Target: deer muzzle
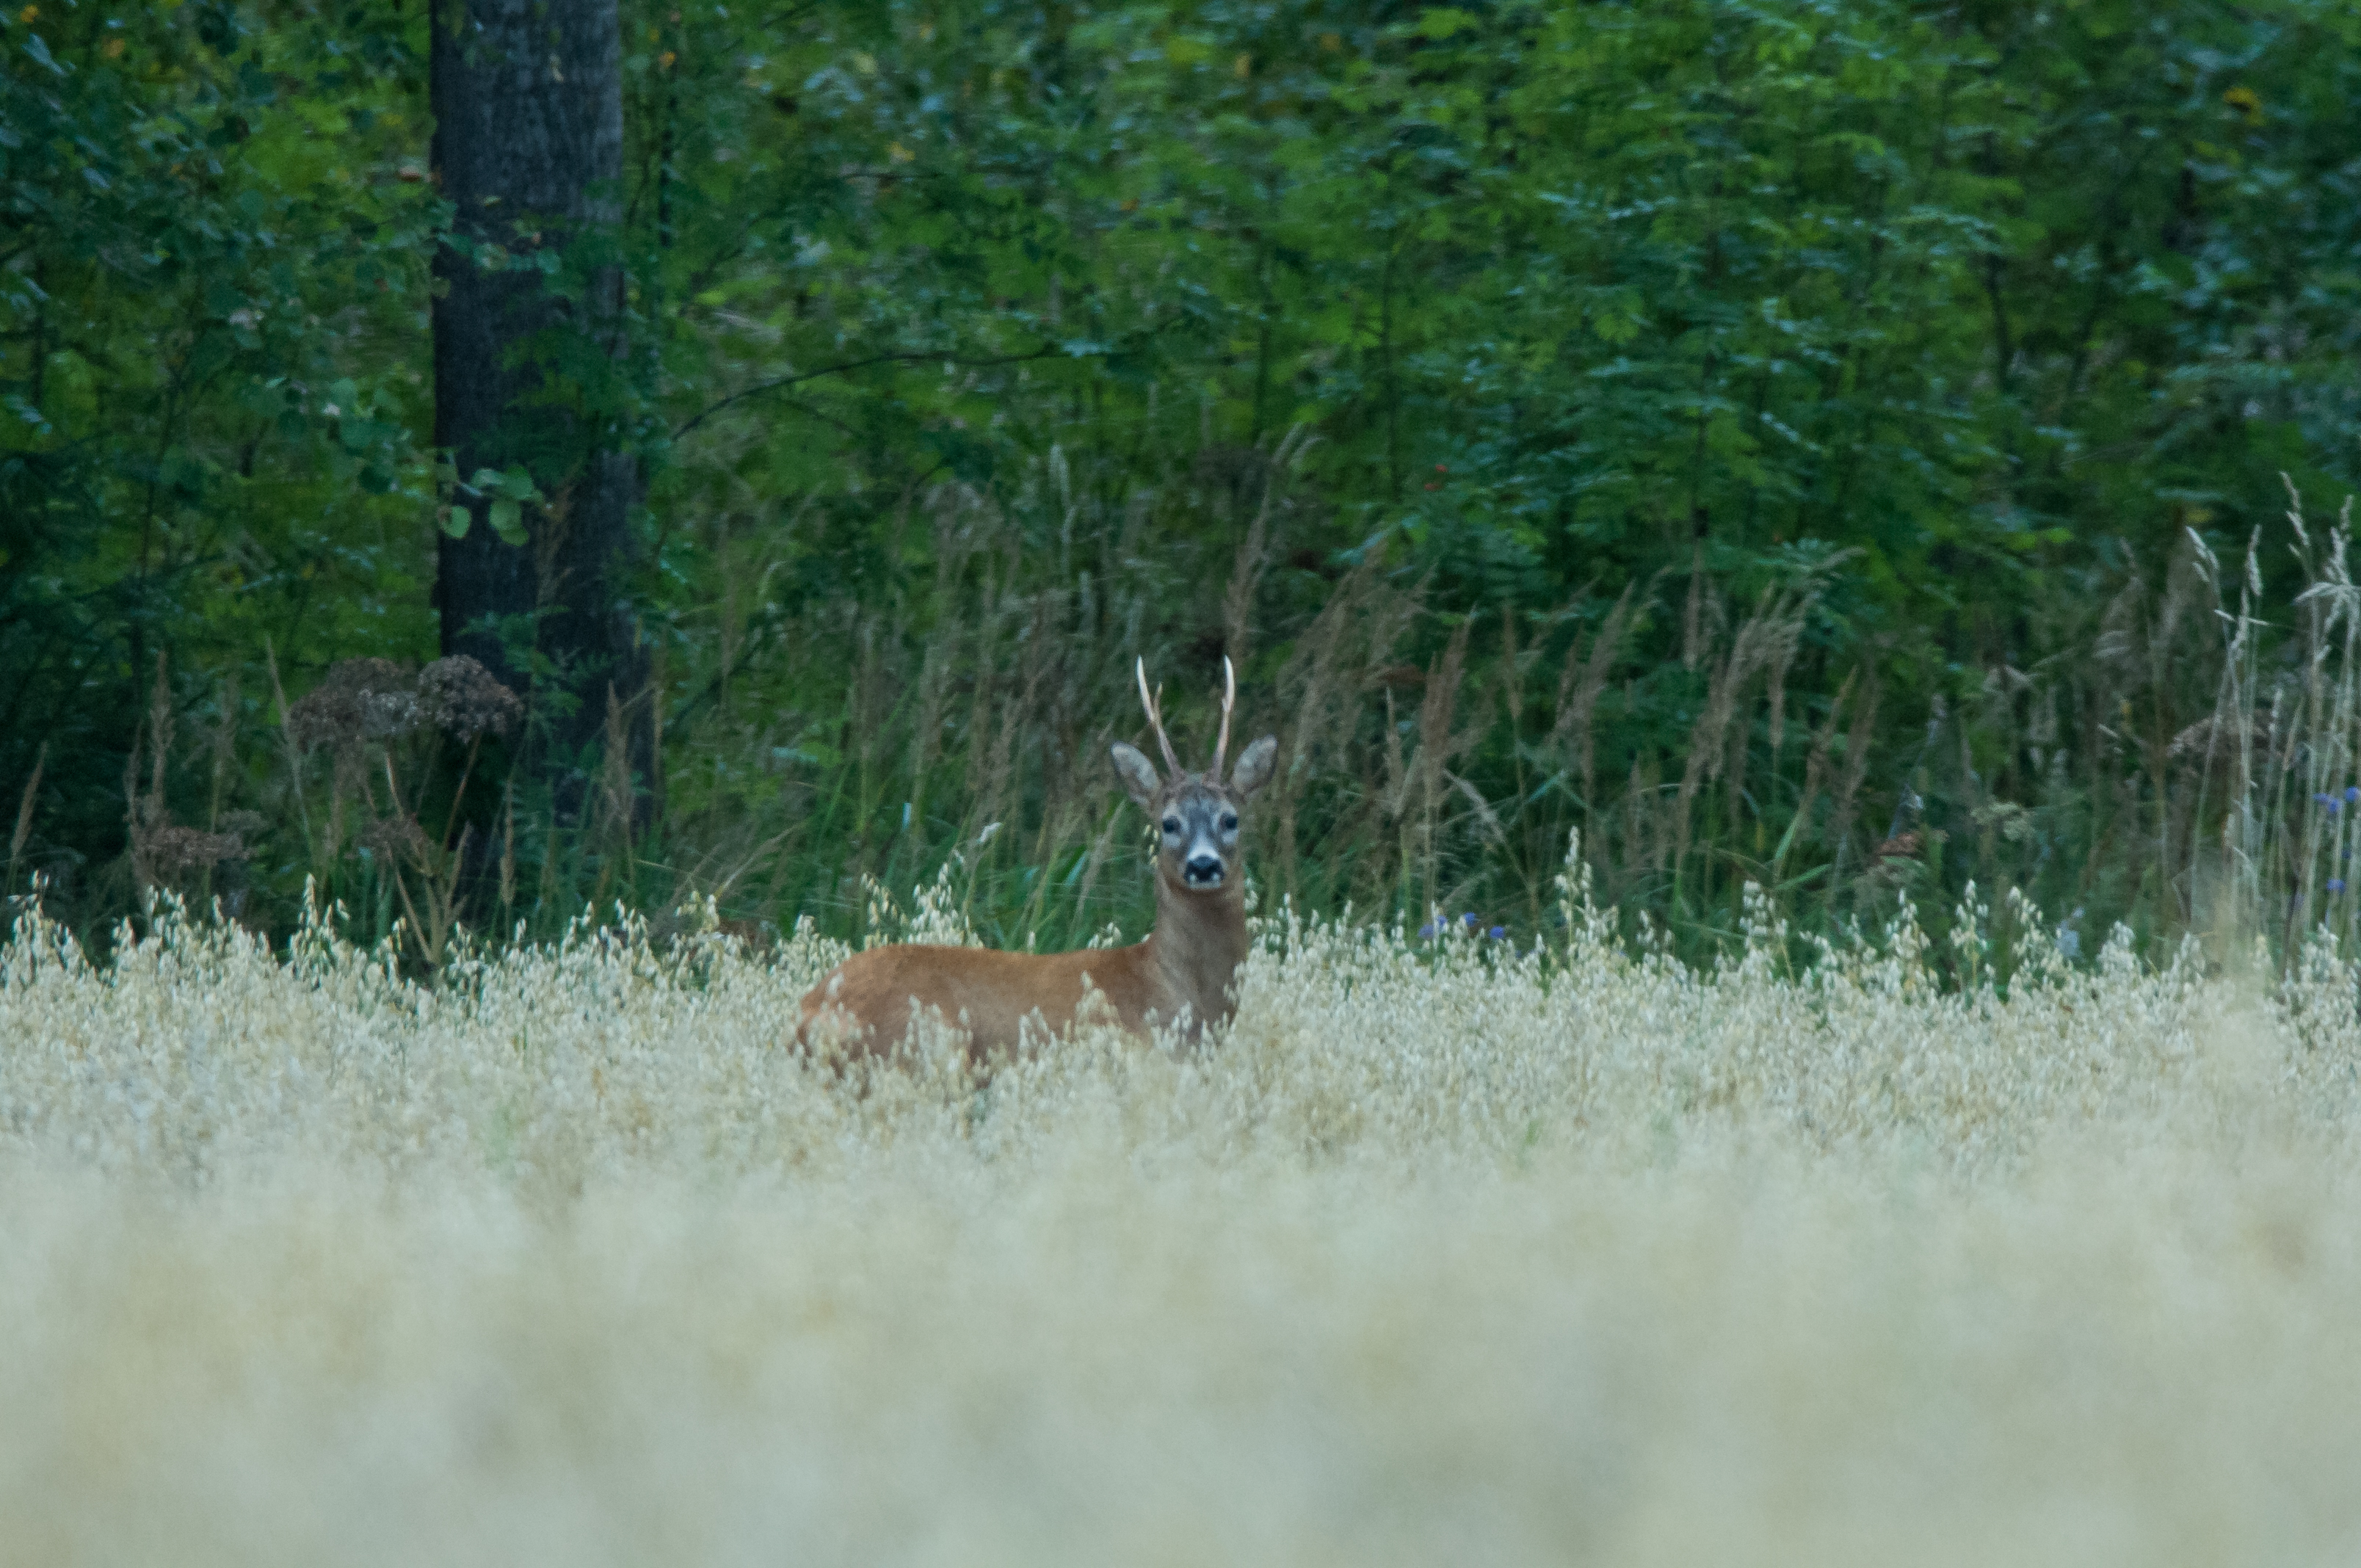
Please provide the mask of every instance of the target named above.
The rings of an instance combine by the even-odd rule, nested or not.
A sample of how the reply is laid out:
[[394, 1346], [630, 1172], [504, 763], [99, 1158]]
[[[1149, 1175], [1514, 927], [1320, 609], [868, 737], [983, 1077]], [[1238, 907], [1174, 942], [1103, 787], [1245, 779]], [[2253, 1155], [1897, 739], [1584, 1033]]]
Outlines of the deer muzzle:
[[1193, 847], [1181, 868], [1182, 880], [1186, 885], [1193, 889], [1214, 889], [1222, 886], [1225, 874], [1225, 866], [1220, 855], [1206, 849]]

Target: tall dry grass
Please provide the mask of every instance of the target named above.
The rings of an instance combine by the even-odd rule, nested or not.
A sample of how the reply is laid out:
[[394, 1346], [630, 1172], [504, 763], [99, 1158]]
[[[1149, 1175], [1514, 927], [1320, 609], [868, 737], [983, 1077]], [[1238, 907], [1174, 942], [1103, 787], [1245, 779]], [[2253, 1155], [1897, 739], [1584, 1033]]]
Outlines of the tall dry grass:
[[562, 789], [504, 771], [534, 719], [490, 710], [455, 669], [355, 659], [299, 678], [277, 666], [164, 676], [125, 789], [127, 849], [118, 865], [85, 868], [44, 837], [44, 786], [27, 781], [10, 844], [10, 894], [49, 875], [52, 905], [94, 944], [157, 886], [284, 936], [298, 923], [306, 878], [348, 906], [371, 941], [403, 925], [412, 968], [433, 968], [463, 926], [552, 939], [586, 908], [665, 910], [711, 895], [740, 931], [783, 930], [807, 914], [836, 938], [863, 938], [870, 882], [910, 887], [950, 868], [961, 913], [994, 946], [1077, 947], [1114, 926], [1139, 935], [1153, 907], [1106, 747], [1140, 732], [1133, 660], [1160, 673], [1184, 747], [1202, 746], [1224, 655], [1241, 669], [1241, 729], [1280, 736], [1282, 767], [1251, 820], [1250, 861], [1301, 908], [1424, 924], [1436, 908], [1532, 938], [1555, 934], [1552, 881], [1567, 831], [1581, 830], [1602, 899], [1653, 920], [1693, 960], [1735, 948], [1752, 884], [1798, 928], [1834, 933], [1911, 896], [1940, 934], [1965, 885], [2019, 892], [2089, 941], [2121, 920], [2158, 952], [2195, 932], [2218, 962], [2258, 927], [2284, 958], [2323, 919], [2351, 940], [2356, 905], [2346, 887], [2361, 685], [2346, 518], [2323, 528], [2298, 506], [2226, 560], [2195, 532], [2170, 559], [2101, 573], [2036, 621], [1946, 643], [1981, 651], [1942, 667], [1855, 620], [1857, 560], [1817, 548], [1628, 583], [1552, 606], [1469, 603], [1389, 560], [1383, 535], [1341, 556], [1303, 546], [1333, 533], [1293, 436], [1270, 448], [1205, 448], [1146, 488], [1051, 452], [1021, 481], [992, 493], [953, 482], [883, 499], [868, 532], [719, 511], [675, 520], [710, 554], [721, 592], [659, 636], [664, 777], [633, 777], [618, 745], [583, 754]]
[[[696, 912], [669, 942], [631, 918], [540, 946], [458, 957], [430, 984], [315, 916], [283, 948], [170, 913], [93, 965], [60, 927], [20, 919], [0, 969], [0, 1534], [20, 1562], [1187, 1562], [2337, 1563], [2361, 1544], [2348, 1457], [2361, 1442], [2357, 970], [2323, 938], [2294, 970], [2140, 961], [2125, 932], [2073, 964], [2054, 928], [1965, 906], [1937, 955], [1906, 914], [1862, 944], [1802, 943], [1757, 896], [1741, 950], [1702, 970], [1673, 958], [1654, 927], [1621, 945], [1575, 862], [1549, 948], [1266, 918], [1233, 1030], [1200, 1055], [1093, 1037], [972, 1080], [948, 1060], [851, 1083], [783, 1048], [799, 990], [843, 951], [807, 928], [760, 958]], [[956, 875], [878, 927], [961, 934]]]

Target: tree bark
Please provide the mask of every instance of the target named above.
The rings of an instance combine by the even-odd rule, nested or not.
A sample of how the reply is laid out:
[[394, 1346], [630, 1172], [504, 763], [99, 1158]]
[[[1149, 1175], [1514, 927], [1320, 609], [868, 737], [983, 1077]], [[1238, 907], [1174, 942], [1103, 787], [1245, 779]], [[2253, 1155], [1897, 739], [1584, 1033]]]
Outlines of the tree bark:
[[472, 515], [463, 537], [440, 537], [436, 592], [444, 653], [473, 655], [529, 701], [532, 717], [524, 764], [552, 786], [560, 819], [579, 821], [588, 807], [595, 760], [620, 709], [634, 798], [607, 805], [643, 818], [655, 790], [653, 694], [625, 581], [632, 553], [629, 514], [638, 488], [623, 399], [626, 328], [619, 242], [622, 132], [618, 0], [434, 0], [430, 72], [434, 180], [453, 209], [451, 235], [436, 255], [433, 320], [436, 450], [449, 453], [462, 482], [483, 468], [528, 470], [547, 503], [525, 508], [526, 543], [504, 543], [489, 524], [488, 498], [452, 497]]

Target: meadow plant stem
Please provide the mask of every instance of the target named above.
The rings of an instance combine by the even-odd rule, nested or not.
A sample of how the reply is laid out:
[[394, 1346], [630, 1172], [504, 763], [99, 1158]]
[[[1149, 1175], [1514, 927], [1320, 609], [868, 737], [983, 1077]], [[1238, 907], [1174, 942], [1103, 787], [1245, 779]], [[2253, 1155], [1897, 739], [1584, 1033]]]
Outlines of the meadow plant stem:
[[10, 841], [8, 867], [5, 890], [12, 894], [16, 889], [19, 861], [29, 836], [38, 806], [39, 789], [48, 755], [48, 743], [44, 740], [38, 750], [34, 767], [24, 789]]

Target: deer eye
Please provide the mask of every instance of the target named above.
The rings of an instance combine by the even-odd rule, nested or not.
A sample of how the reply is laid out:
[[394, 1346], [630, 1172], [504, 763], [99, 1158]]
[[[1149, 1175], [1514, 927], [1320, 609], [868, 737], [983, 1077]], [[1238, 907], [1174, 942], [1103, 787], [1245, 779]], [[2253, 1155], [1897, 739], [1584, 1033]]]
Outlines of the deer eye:
[[1225, 832], [1235, 832], [1239, 825], [1239, 817], [1234, 813], [1224, 813], [1221, 819], [1222, 829]]
[[1162, 822], [1162, 829], [1165, 834], [1177, 837], [1181, 831], [1181, 822], [1175, 817], [1167, 817]]

